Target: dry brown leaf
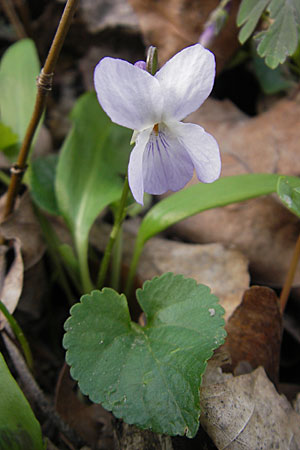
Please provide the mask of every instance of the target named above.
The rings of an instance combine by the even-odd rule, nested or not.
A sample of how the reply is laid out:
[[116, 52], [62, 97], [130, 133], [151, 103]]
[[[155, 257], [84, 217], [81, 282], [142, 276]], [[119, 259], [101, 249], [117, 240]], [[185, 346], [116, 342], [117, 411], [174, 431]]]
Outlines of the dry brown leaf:
[[277, 102], [268, 110], [254, 117], [248, 117], [229, 101], [221, 101], [209, 99], [203, 104], [199, 110], [188, 116], [187, 121], [200, 124], [217, 139], [221, 150], [222, 162], [222, 176], [233, 175], [243, 173], [255, 173], [259, 172], [278, 173], [293, 175], [299, 175], [300, 171], [299, 145], [300, 133], [299, 121], [300, 109], [300, 97], [296, 99], [283, 99]]
[[242, 302], [234, 312], [226, 324], [226, 330], [228, 334], [226, 340], [225, 345], [231, 356], [232, 363], [231, 370], [235, 369], [240, 362], [247, 361], [253, 369], [262, 365], [273, 382], [278, 382], [279, 361], [282, 331], [282, 319], [280, 309], [279, 301], [274, 291], [266, 287], [253, 286], [245, 292]]
[[226, 377], [224, 383], [206, 385], [201, 388], [201, 424], [214, 442], [218, 449], [235, 450], [255, 449], [267, 450], [273, 448], [285, 450], [296, 450], [300, 448], [300, 417], [293, 409], [285, 397], [278, 394], [275, 388], [265, 374], [264, 369], [260, 367], [250, 374], [230, 378]]
[[[198, 283], [202, 283], [208, 285], [216, 296], [220, 299], [220, 304], [225, 308], [225, 318], [226, 320], [240, 303], [244, 292], [249, 286], [248, 261], [241, 253], [233, 249], [226, 249], [223, 245], [217, 244], [203, 245], [187, 244], [159, 238], [152, 238], [145, 246], [139, 263], [137, 275], [141, 283], [148, 279], [158, 276], [166, 272], [171, 272], [194, 278]], [[110, 228], [99, 222], [93, 228], [91, 234], [91, 241], [94, 246], [103, 252], [108, 238]], [[134, 246], [134, 234], [128, 231], [124, 233], [124, 263], [129, 266]], [[126, 225], [128, 230], [129, 224]]]
[[155, 433], [148, 429], [142, 430], [133, 425], [129, 425], [124, 422], [120, 422], [114, 431], [114, 450], [173, 450], [172, 440], [170, 436]]
[[[261, 172], [300, 175], [300, 129], [299, 124], [300, 102], [296, 100], [281, 100], [268, 111], [253, 118], [248, 118], [229, 102], [222, 102], [209, 99], [199, 110], [191, 115], [187, 120], [199, 124], [216, 137], [220, 146], [222, 158], [222, 176]], [[235, 246], [249, 258], [251, 272], [256, 282], [276, 286], [281, 286], [285, 278], [299, 230], [299, 220], [284, 207], [276, 197], [269, 196], [204, 212], [188, 219], [174, 226], [174, 230], [182, 237], [199, 243], [220, 242], [228, 246]], [[300, 265], [295, 276], [295, 285], [300, 285]]]
[[[7, 240], [19, 239], [23, 263], [22, 267], [24, 271], [24, 283], [21, 298], [18, 305], [18, 308], [33, 318], [38, 319], [41, 313], [43, 305], [43, 297], [48, 286], [45, 274], [45, 269], [42, 258], [45, 251], [45, 245], [40, 227], [34, 214], [29, 194], [27, 191], [17, 202], [14, 212], [3, 222], [0, 225], [0, 234]], [[5, 200], [5, 195], [0, 199], [0, 216]]]
[[137, 29], [138, 22], [133, 10], [128, 2], [123, 0], [85, 0], [80, 3], [78, 13], [82, 15], [83, 19], [86, 24], [88, 32], [95, 34], [107, 28], [124, 26], [130, 28]]
[[[20, 239], [21, 245], [22, 255], [24, 262], [24, 271], [35, 265], [43, 256], [45, 249], [45, 245], [40, 227], [34, 214], [30, 198], [29, 192], [26, 192], [17, 203], [14, 211], [5, 221], [0, 224], [0, 232], [3, 237], [8, 240], [16, 238]], [[0, 216], [1, 218], [1, 213], [5, 200], [5, 196], [1, 197], [0, 212]]]
[[[16, 308], [22, 292], [23, 284], [23, 274], [24, 270], [22, 257], [21, 254], [21, 245], [19, 239], [15, 239], [11, 241], [11, 246], [0, 245], [0, 299], [10, 313], [12, 314]], [[12, 263], [8, 266], [6, 258], [7, 252], [13, 247], [14, 255]], [[0, 311], [0, 331], [4, 328], [6, 321], [4, 316]]]
[[70, 376], [69, 368], [65, 363], [60, 373], [56, 388], [55, 401], [55, 408], [66, 423], [73, 429], [90, 445], [94, 448], [106, 450], [113, 449], [112, 434], [112, 415], [98, 404], [93, 404], [89, 405], [80, 400], [74, 391], [76, 383]]
[[[204, 2], [200, 0], [167, 0], [159, 2], [155, 0], [128, 0], [138, 15], [141, 29], [147, 45], [153, 45], [157, 47], [160, 64], [164, 63], [172, 56], [183, 48], [196, 43], [210, 14], [219, 4], [218, 0], [208, 0]], [[213, 43], [210, 49], [216, 54], [217, 70], [220, 71], [224, 65], [232, 56], [239, 46], [237, 37], [238, 31], [236, 24], [236, 16], [240, 1], [234, 0], [231, 3], [231, 10], [227, 24]]]

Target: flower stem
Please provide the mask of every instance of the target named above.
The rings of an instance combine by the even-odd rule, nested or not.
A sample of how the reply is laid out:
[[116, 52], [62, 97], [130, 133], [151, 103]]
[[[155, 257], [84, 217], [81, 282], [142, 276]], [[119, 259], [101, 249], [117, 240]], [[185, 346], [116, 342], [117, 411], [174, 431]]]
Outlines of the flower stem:
[[139, 261], [144, 245], [144, 242], [140, 242], [137, 237], [137, 239], [135, 245], [133, 256], [131, 262], [126, 284], [125, 289], [125, 294], [127, 298], [127, 299], [131, 296], [135, 277], [136, 273], [137, 265]]
[[22, 179], [24, 173], [26, 169], [26, 164], [32, 140], [45, 107], [47, 97], [52, 85], [53, 72], [65, 38], [69, 28], [79, 0], [68, 0], [63, 13], [44, 66], [41, 71], [40, 75], [37, 82], [37, 94], [33, 113], [30, 121], [21, 147], [19, 153], [17, 163], [13, 166], [10, 184], [8, 190], [4, 209], [3, 218], [4, 219], [12, 212]]
[[66, 265], [59, 252], [59, 247], [61, 243], [59, 239], [52, 226], [40, 209], [34, 205], [34, 210], [37, 218], [41, 227], [45, 240], [47, 244], [47, 250], [49, 254], [53, 267], [53, 271], [55, 270], [57, 274], [57, 279], [59, 283], [64, 291], [70, 305], [74, 305], [74, 295], [71, 288], [69, 284], [69, 280], [66, 275], [63, 264], [65, 264], [65, 269], [73, 283], [77, 291], [81, 293], [81, 287], [78, 281], [78, 275], [72, 272], [72, 268]]
[[33, 360], [30, 348], [27, 340], [22, 330], [12, 315], [7, 309], [3, 302], [0, 299], [0, 310], [7, 320], [9, 324], [20, 344], [22, 348], [25, 358], [27, 365], [28, 366], [31, 371], [33, 367]]
[[83, 293], [90, 293], [94, 287], [90, 276], [88, 256], [88, 239], [81, 240], [81, 236], [76, 235], [74, 239], [76, 248], [76, 252], [78, 257], [79, 269], [82, 286]]
[[287, 302], [288, 298], [292, 285], [298, 262], [300, 257], [300, 234], [299, 234], [294, 250], [291, 262], [289, 268], [288, 272], [280, 297], [280, 305], [281, 313], [283, 313]]
[[123, 190], [118, 210], [116, 215], [114, 224], [112, 229], [110, 235], [101, 264], [98, 276], [97, 286], [100, 290], [103, 287], [106, 277], [111, 255], [113, 247], [126, 214], [125, 210], [127, 198], [129, 190], [128, 177], [126, 176], [123, 188]]
[[111, 272], [110, 281], [110, 285], [114, 290], [119, 291], [120, 287], [121, 269], [122, 255], [123, 245], [123, 234], [122, 225], [121, 225], [113, 248], [112, 257]]

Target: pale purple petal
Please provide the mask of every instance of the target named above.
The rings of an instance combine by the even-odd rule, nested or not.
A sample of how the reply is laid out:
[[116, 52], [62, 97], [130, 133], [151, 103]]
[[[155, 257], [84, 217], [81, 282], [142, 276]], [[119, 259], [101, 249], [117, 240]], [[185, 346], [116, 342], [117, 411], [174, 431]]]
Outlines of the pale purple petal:
[[130, 188], [135, 201], [143, 205], [144, 188], [143, 177], [143, 155], [150, 135], [152, 131], [152, 127], [148, 129], [141, 132], [137, 135], [135, 147], [133, 149], [130, 155], [128, 170], [128, 179]]
[[221, 159], [218, 144], [214, 138], [201, 127], [195, 124], [177, 122], [177, 123], [172, 124], [172, 130], [177, 136], [182, 145], [188, 153], [194, 165], [198, 179], [202, 182], [206, 183], [210, 183], [219, 178], [221, 169]]
[[193, 164], [188, 154], [180, 143], [170, 132], [167, 127], [163, 127], [159, 131], [158, 135], [153, 131], [147, 144], [143, 157], [143, 170], [144, 188], [145, 192], [152, 194], [161, 194], [169, 190], [177, 191], [184, 187], [187, 182], [192, 178], [193, 172]]
[[173, 57], [157, 72], [155, 76], [161, 85], [164, 98], [164, 104], [163, 121], [174, 120], [181, 120], [189, 114], [199, 108], [209, 95], [213, 86], [215, 74], [215, 60], [214, 56], [210, 51], [205, 49], [199, 44], [185, 48]]
[[128, 128], [138, 130], [142, 130], [152, 126], [161, 120], [163, 101], [161, 89], [159, 81], [147, 72], [123, 60], [111, 58], [104, 58], [98, 64], [95, 69], [94, 76], [95, 89], [96, 89], [98, 100], [104, 110], [113, 122]]

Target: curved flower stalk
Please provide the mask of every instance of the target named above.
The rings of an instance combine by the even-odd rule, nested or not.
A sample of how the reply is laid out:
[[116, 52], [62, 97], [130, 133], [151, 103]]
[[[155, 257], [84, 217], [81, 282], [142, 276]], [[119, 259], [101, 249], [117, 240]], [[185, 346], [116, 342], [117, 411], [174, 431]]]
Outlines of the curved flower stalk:
[[201, 127], [195, 124], [180, 122], [189, 114], [198, 109], [211, 92], [215, 75], [215, 56], [198, 43], [182, 50], [172, 58], [153, 76], [140, 65], [133, 65], [123, 60], [106, 57], [99, 62], [95, 69], [94, 78], [96, 92], [99, 102], [112, 121], [120, 125], [134, 130], [135, 146], [131, 152], [128, 170], [129, 186], [136, 201], [142, 205], [144, 192], [152, 194], [161, 194], [169, 190], [178, 191], [192, 178], [194, 169], [199, 180], [205, 183], [213, 182], [219, 177], [221, 166], [219, 150], [216, 140]]

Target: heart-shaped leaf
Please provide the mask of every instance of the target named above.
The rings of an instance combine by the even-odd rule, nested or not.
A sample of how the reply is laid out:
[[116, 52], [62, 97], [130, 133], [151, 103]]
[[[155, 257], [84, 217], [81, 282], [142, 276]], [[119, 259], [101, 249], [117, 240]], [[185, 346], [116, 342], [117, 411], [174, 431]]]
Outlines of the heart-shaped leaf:
[[148, 323], [144, 328], [131, 321], [125, 296], [107, 288], [83, 296], [80, 302], [72, 307], [71, 314], [65, 325], [66, 332], [63, 343], [67, 351], [66, 359], [71, 368], [71, 373], [74, 379], [78, 380], [81, 391], [93, 401], [112, 411], [116, 417], [123, 418], [125, 422], [144, 428], [149, 428], [158, 433], [186, 435], [192, 438], [196, 433], [199, 425], [200, 405], [199, 389], [207, 360], [212, 356], [213, 350], [223, 343], [225, 335], [223, 315], [224, 311], [209, 288], [183, 276], [167, 273], [144, 284], [143, 289], [137, 290], [137, 299], [145, 314]]

